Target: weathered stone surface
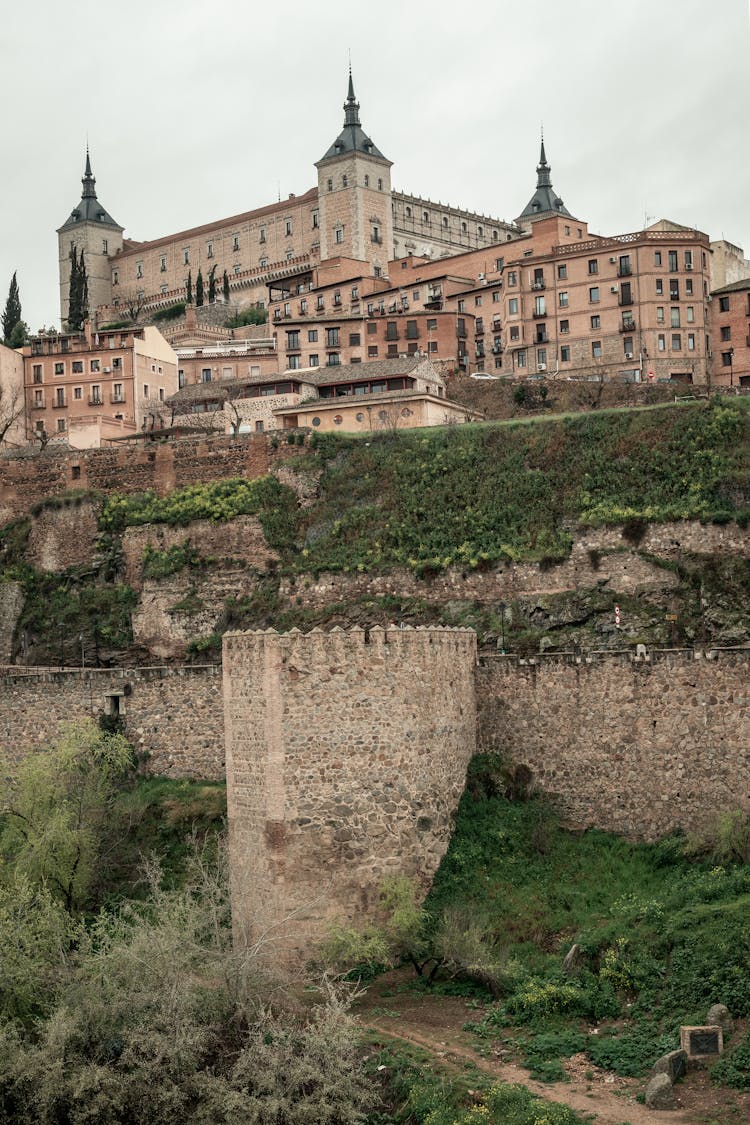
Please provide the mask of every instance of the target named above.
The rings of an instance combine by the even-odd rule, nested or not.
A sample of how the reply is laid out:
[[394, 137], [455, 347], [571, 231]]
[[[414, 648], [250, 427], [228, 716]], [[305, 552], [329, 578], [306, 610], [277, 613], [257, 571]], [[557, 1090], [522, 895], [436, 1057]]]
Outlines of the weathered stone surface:
[[687, 1056], [684, 1050], [678, 1049], [664, 1055], [658, 1059], [652, 1068], [651, 1074], [654, 1076], [660, 1074], [666, 1074], [672, 1084], [685, 1074], [687, 1070]]
[[680, 826], [694, 830], [711, 822], [718, 811], [736, 808], [738, 793], [750, 792], [750, 753], [748, 749], [750, 722], [750, 650], [717, 651], [714, 659], [695, 659], [692, 650], [651, 652], [649, 662], [631, 660], [631, 653], [591, 654], [584, 659], [562, 654], [537, 655], [531, 663], [511, 656], [483, 656], [477, 671], [478, 723], [510, 761], [528, 766], [539, 789], [556, 796], [569, 821], [653, 840]]
[[7, 581], [0, 581], [0, 664], [9, 664], [12, 658], [14, 633], [17, 622], [23, 609], [24, 601], [24, 596], [21, 584], [17, 582]]
[[647, 1084], [645, 1092], [645, 1103], [649, 1108], [658, 1109], [669, 1109], [675, 1107], [675, 1097], [672, 1083], [666, 1073], [657, 1073]]
[[236, 927], [259, 935], [271, 928], [291, 952], [310, 954], [309, 943], [321, 936], [333, 916], [364, 919], [377, 911], [380, 885], [388, 875], [409, 874], [427, 887], [448, 845], [456, 809], [475, 742], [474, 675], [476, 637], [470, 630], [384, 629], [279, 634], [264, 632], [228, 634], [224, 640], [224, 696], [233, 911]]
[[0, 677], [0, 743], [13, 759], [41, 747], [57, 735], [62, 723], [110, 712], [112, 695], [117, 695], [127, 737], [146, 758], [150, 773], [221, 780], [224, 776], [223, 721], [220, 668], [189, 667], [180, 669], [166, 668], [66, 671], [20, 670]]
[[573, 975], [579, 971], [585, 960], [585, 954], [583, 949], [578, 943], [574, 943], [566, 955], [563, 962], [562, 970], [565, 975]]
[[98, 526], [97, 521], [98, 507], [87, 499], [59, 507], [45, 508], [32, 518], [26, 552], [26, 559], [30, 565], [47, 572], [60, 571], [68, 567], [90, 565], [94, 557]]
[[718, 1003], [711, 1006], [708, 1011], [706, 1019], [706, 1024], [721, 1027], [726, 1039], [734, 1033], [734, 1023], [729, 1010], [726, 1005]]
[[[270, 562], [278, 561], [278, 555], [268, 547], [259, 519], [251, 516], [240, 516], [231, 521], [220, 524], [207, 519], [195, 521], [185, 527], [173, 527], [162, 524], [151, 524], [126, 529], [122, 542], [126, 582], [138, 590], [142, 584], [142, 559], [147, 546], [162, 552], [187, 543], [202, 559], [212, 559], [218, 562], [239, 560], [252, 569], [265, 570]], [[186, 571], [179, 580], [185, 585]]]

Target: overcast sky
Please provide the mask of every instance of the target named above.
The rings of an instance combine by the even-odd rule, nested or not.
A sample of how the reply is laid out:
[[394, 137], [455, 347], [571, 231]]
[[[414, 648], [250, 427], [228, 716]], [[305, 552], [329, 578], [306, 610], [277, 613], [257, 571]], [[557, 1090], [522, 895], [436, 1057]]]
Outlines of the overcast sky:
[[750, 255], [750, 16], [748, 0], [487, 0], [360, 3], [338, 0], [254, 4], [244, 0], [64, 0], [25, 0], [4, 11], [0, 63], [3, 156], [0, 180], [0, 302], [4, 302], [11, 273], [17, 268], [24, 315], [32, 330], [58, 321], [56, 230], [78, 202], [87, 135], [99, 199], [132, 238], [150, 239], [260, 206], [315, 185], [314, 161], [322, 156], [342, 126], [349, 49], [364, 128], [393, 163], [393, 187], [505, 219], [518, 215], [533, 192], [542, 121], [554, 186], [571, 212], [600, 234], [624, 233], [664, 216], [741, 244]]

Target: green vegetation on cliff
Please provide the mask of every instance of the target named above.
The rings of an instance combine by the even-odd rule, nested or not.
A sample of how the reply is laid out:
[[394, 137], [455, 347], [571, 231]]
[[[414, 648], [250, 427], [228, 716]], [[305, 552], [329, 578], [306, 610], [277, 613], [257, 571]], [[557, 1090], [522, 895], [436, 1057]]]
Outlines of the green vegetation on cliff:
[[314, 441], [317, 462], [323, 466], [320, 500], [307, 514], [307, 538], [298, 569], [354, 571], [404, 565], [419, 571], [439, 570], [451, 564], [476, 567], [503, 560], [532, 559], [553, 562], [570, 553], [570, 525], [689, 519], [747, 519], [750, 501], [750, 414], [744, 402], [719, 401], [710, 405], [699, 404], [570, 416], [562, 419], [421, 430], [355, 439], [326, 434]]

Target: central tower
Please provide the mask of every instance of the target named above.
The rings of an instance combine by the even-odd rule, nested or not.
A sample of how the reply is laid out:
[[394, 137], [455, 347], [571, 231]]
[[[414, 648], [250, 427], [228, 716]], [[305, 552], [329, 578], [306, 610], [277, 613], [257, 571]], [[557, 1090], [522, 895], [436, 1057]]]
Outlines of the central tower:
[[320, 259], [342, 256], [368, 261], [376, 275], [387, 276], [389, 259], [393, 257], [393, 226], [390, 170], [392, 165], [363, 131], [359, 117], [360, 106], [356, 99], [350, 69], [343, 130], [317, 164], [318, 176], [320, 234]]

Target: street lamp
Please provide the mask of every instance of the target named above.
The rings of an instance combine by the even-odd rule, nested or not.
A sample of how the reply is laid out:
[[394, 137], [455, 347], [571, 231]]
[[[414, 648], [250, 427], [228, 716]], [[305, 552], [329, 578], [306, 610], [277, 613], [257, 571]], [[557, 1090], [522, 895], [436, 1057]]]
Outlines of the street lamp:
[[731, 345], [728, 351], [730, 370], [730, 387], [733, 387], [733, 361], [734, 349]]

